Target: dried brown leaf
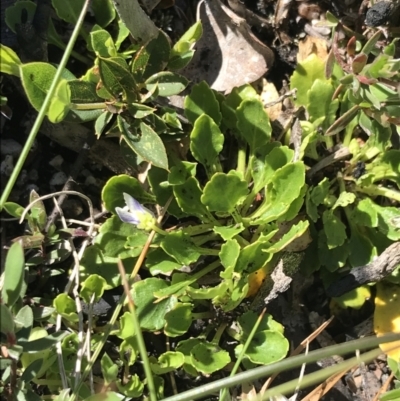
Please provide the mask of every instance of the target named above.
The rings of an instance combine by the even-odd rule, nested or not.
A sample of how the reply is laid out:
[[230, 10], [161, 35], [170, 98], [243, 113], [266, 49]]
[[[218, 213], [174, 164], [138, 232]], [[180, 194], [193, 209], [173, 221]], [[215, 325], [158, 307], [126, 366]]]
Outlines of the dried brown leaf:
[[237, 16], [234, 12], [217, 0], [208, 0], [201, 4], [199, 11], [200, 17], [203, 24], [203, 35], [196, 46], [196, 52], [191, 62], [182, 72], [187, 78], [194, 82], [206, 81], [213, 89], [228, 93], [235, 87], [248, 83], [254, 82], [265, 74], [273, 64], [274, 58], [273, 52], [253, 35], [245, 20]]

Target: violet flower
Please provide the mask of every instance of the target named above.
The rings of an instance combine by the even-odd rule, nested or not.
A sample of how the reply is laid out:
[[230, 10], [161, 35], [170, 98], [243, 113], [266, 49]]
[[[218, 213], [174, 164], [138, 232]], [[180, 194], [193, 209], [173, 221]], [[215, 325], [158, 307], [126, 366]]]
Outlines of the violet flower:
[[116, 213], [123, 222], [135, 225], [139, 228], [147, 231], [151, 231], [155, 226], [156, 222], [156, 218], [152, 212], [142, 205], [131, 196], [127, 193], [123, 193], [124, 198], [126, 206], [122, 208], [118, 207], [115, 208]]

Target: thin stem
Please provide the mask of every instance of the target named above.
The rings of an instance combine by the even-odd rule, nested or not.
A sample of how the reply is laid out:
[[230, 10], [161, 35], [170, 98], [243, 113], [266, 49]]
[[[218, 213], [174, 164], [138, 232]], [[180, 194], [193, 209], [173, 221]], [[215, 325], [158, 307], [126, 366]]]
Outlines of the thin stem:
[[107, 107], [106, 103], [99, 102], [97, 103], [74, 103], [70, 104], [70, 108], [76, 110], [89, 110], [104, 109]]
[[398, 191], [382, 187], [374, 186], [376, 185], [372, 185], [367, 187], [356, 186], [356, 191], [364, 193], [369, 195], [373, 197], [378, 196], [384, 196], [386, 197], [397, 201], [400, 202], [400, 192]]
[[140, 324], [130, 290], [123, 265], [120, 258], [118, 261], [118, 266], [121, 276], [124, 289], [125, 295], [128, 299], [128, 308], [131, 314], [133, 324], [136, 330], [136, 338], [139, 350], [140, 355], [142, 359], [144, 369], [147, 381], [147, 385], [149, 390], [150, 400], [153, 401], [157, 401], [157, 395], [152, 373], [143, 334], [140, 328]]
[[55, 75], [38, 115], [28, 137], [20, 156], [8, 181], [0, 200], [0, 211], [2, 211], [5, 203], [7, 200], [14, 186], [20, 172], [32, 147], [37, 134], [48, 110], [48, 108], [55, 92], [57, 86], [68, 61], [75, 43], [77, 39], [90, 3], [90, 0], [86, 0], [83, 6], [80, 14], [68, 44], [58, 67]]
[[240, 147], [238, 151], [237, 164], [237, 166], [236, 171], [242, 173], [244, 177], [245, 176], [246, 170], [246, 146], [244, 143], [240, 143], [239, 145]]
[[[247, 349], [251, 342], [265, 314], [266, 310], [266, 308], [264, 308], [259, 316], [252, 329], [244, 345], [243, 346], [239, 356], [236, 361], [234, 366], [229, 376], [232, 377], [236, 374], [239, 368]], [[220, 401], [225, 401], [226, 398], [227, 400], [227, 392], [228, 390], [226, 386], [222, 391], [220, 397]]]

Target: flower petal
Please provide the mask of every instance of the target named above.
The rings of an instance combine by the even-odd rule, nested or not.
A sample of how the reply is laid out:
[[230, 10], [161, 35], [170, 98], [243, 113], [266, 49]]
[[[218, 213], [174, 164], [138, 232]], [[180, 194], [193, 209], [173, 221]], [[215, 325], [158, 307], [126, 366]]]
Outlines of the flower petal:
[[131, 212], [143, 212], [143, 206], [136, 200], [130, 195], [126, 193], [123, 193], [123, 196], [126, 204]]
[[117, 214], [121, 220], [122, 221], [126, 223], [132, 224], [136, 225], [140, 223], [140, 219], [139, 221], [138, 216], [136, 213], [132, 213], [128, 211], [124, 208], [116, 207], [115, 210]]

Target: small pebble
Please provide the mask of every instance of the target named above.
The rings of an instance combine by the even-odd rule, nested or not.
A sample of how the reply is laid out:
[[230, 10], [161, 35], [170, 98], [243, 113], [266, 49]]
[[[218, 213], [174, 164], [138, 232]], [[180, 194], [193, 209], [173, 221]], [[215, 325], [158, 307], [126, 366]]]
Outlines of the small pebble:
[[96, 178], [91, 175], [89, 176], [87, 176], [85, 180], [85, 185], [96, 185], [97, 183], [97, 182]]
[[28, 174], [29, 180], [34, 182], [38, 180], [39, 177], [38, 172], [36, 169], [31, 169], [33, 170], [30, 170]]
[[17, 157], [20, 153], [22, 149], [22, 145], [20, 144], [16, 141], [12, 139], [3, 139], [5, 140], [0, 140], [0, 149], [1, 155], [10, 155], [14, 157]]
[[68, 178], [66, 174], [64, 172], [60, 171], [54, 174], [50, 180], [49, 184], [52, 186], [57, 186], [64, 185]]
[[28, 175], [26, 170], [22, 170], [18, 177], [16, 184], [18, 187], [22, 187], [23, 186], [27, 183], [28, 179]]
[[53, 166], [55, 169], [60, 170], [61, 168], [61, 166], [64, 161], [63, 157], [60, 155], [56, 155], [51, 161], [50, 159], [49, 165]]
[[6, 176], [10, 176], [14, 168], [13, 162], [13, 158], [11, 155], [7, 155], [3, 161], [1, 163], [0, 168], [0, 172], [1, 174]]

